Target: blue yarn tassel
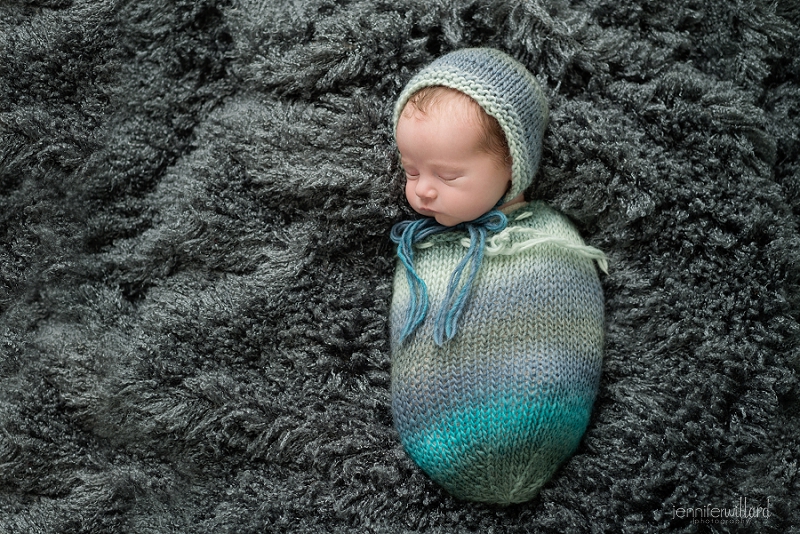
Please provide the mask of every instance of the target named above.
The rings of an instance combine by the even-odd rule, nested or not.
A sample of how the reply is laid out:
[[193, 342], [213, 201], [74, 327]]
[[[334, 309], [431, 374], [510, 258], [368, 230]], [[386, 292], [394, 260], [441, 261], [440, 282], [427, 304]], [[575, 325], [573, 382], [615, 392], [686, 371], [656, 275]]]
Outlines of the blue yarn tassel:
[[[433, 235], [454, 229], [459, 230], [467, 229], [470, 236], [470, 245], [465, 256], [455, 268], [451, 275], [443, 302], [435, 320], [433, 337], [436, 344], [441, 346], [455, 336], [457, 332], [458, 321], [464, 309], [473, 284], [483, 260], [487, 231], [498, 232], [507, 227], [507, 218], [501, 211], [495, 209], [474, 220], [451, 227], [441, 225], [431, 218], [397, 223], [391, 230], [391, 240], [398, 244], [397, 253], [406, 270], [406, 276], [410, 290], [410, 300], [404, 325], [399, 337], [400, 344], [416, 330], [426, 317], [429, 306], [427, 287], [414, 268], [414, 258], [413, 245]], [[466, 280], [461, 284], [463, 271], [470, 265]]]

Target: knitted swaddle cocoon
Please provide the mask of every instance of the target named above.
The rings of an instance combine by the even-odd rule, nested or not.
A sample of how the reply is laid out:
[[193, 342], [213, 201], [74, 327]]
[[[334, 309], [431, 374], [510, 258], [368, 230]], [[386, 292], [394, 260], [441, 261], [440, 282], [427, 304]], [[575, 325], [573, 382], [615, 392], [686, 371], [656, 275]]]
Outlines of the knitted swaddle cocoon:
[[530, 500], [577, 447], [586, 428], [600, 379], [604, 325], [603, 296], [593, 259], [603, 262], [600, 252], [585, 246], [569, 220], [539, 201], [510, 212], [508, 228], [488, 239], [483, 262], [462, 314], [457, 335], [440, 347], [433, 340], [433, 324], [452, 272], [464, 255], [469, 241], [464, 231], [455, 230], [435, 235], [416, 246], [414, 266], [427, 287], [431, 308], [420, 328], [401, 343], [399, 338], [411, 299], [405, 267], [398, 264], [395, 274], [390, 319], [392, 346], [391, 394], [394, 419], [402, 444], [412, 459], [434, 480], [458, 498], [504, 504]]

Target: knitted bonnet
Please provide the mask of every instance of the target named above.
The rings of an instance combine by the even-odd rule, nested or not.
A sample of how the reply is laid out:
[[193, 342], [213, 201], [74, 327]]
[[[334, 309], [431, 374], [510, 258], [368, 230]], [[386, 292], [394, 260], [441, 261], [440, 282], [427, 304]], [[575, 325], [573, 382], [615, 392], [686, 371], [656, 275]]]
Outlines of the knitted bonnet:
[[416, 74], [405, 87], [397, 101], [394, 111], [394, 124], [395, 130], [403, 109], [412, 95], [424, 87], [443, 86], [460, 91], [475, 100], [486, 113], [497, 120], [506, 136], [512, 159], [512, 186], [503, 199], [504, 203], [514, 199], [530, 185], [540, 162], [543, 135], [548, 117], [547, 101], [536, 79], [523, 65], [508, 55], [498, 50], [487, 48], [469, 48], [455, 51], [440, 57]]

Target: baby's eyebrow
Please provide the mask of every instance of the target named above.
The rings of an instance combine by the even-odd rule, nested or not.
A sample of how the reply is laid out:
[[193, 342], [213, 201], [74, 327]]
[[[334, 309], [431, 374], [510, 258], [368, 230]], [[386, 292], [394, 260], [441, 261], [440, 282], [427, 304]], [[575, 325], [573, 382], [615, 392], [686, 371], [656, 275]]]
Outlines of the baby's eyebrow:
[[452, 164], [441, 164], [435, 166], [435, 171], [442, 173], [452, 173], [457, 174], [464, 173], [465, 169], [460, 166]]

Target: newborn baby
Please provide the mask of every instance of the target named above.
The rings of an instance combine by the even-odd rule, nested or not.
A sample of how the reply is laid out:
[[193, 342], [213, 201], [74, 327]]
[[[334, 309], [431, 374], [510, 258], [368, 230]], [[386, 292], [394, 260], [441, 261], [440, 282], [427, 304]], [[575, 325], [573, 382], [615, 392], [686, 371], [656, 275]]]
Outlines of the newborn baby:
[[411, 458], [433, 479], [459, 499], [505, 504], [530, 500], [577, 447], [588, 423], [600, 376], [604, 326], [603, 297], [594, 261], [605, 271], [605, 257], [599, 250], [586, 246], [569, 220], [541, 202], [525, 203], [523, 194], [538, 169], [547, 114], [546, 100], [534, 77], [512, 57], [493, 49], [462, 49], [441, 57], [412, 78], [396, 103], [394, 118], [396, 139], [406, 177], [405, 197], [422, 219], [401, 222], [391, 230], [399, 256], [394, 282], [390, 318], [392, 353], [392, 410], [401, 441]]

